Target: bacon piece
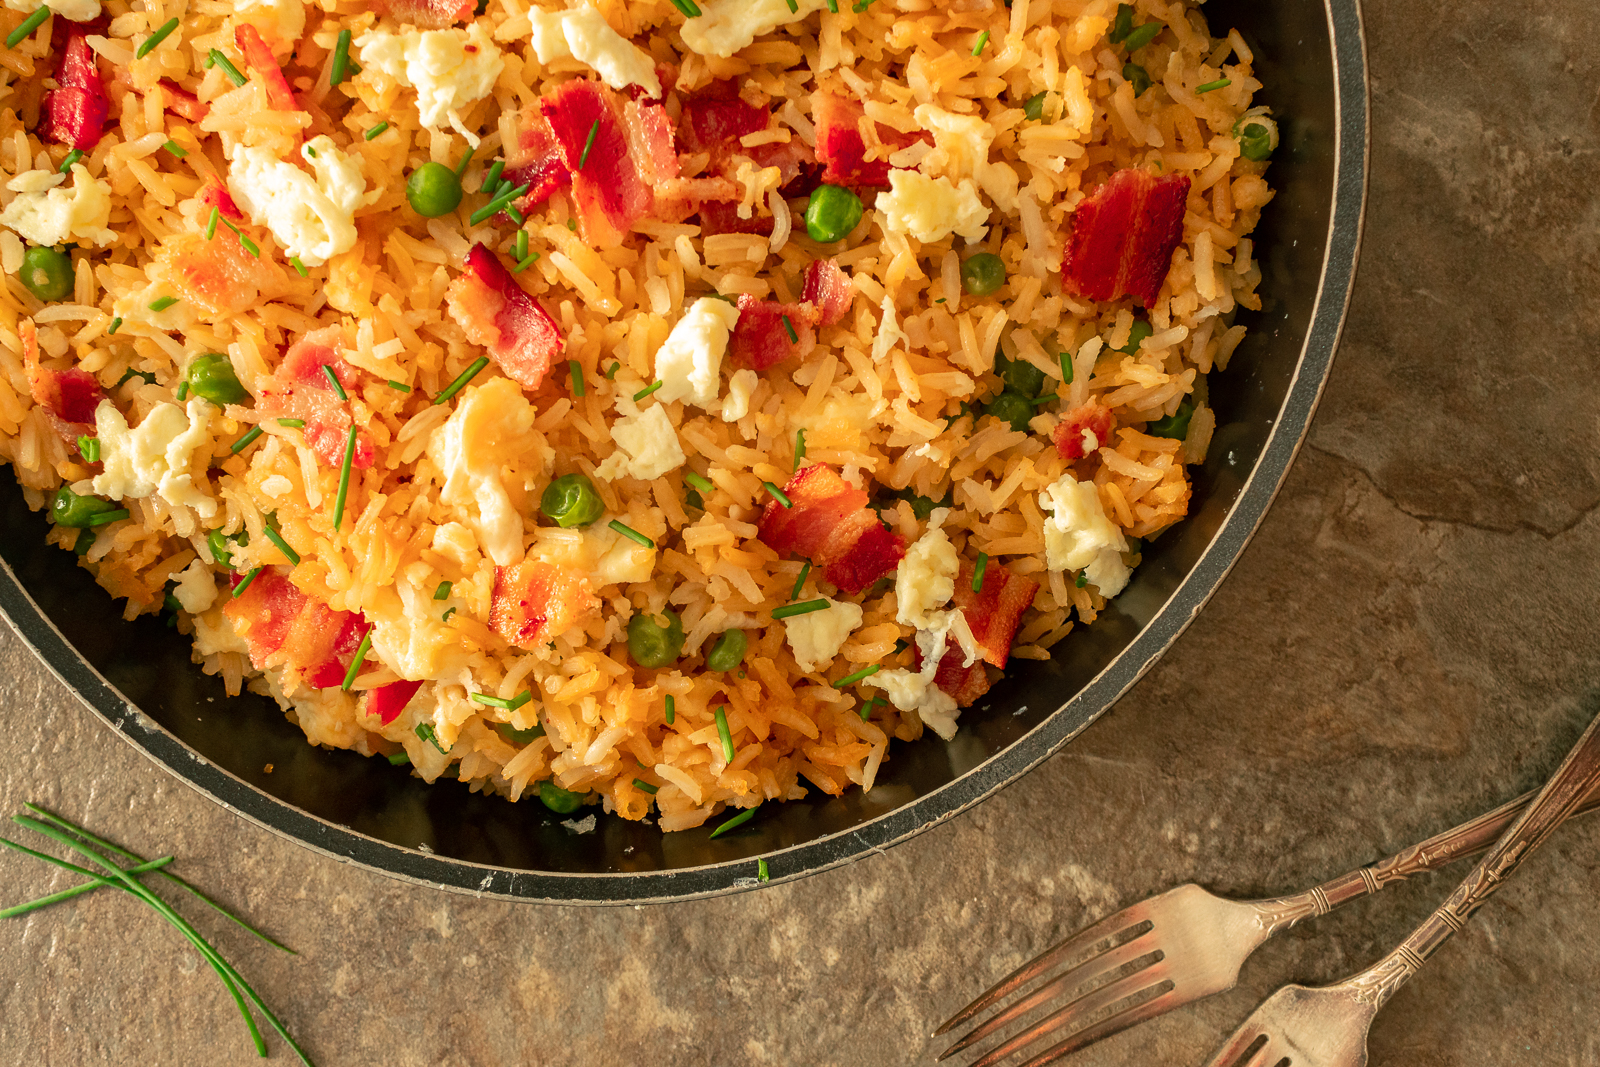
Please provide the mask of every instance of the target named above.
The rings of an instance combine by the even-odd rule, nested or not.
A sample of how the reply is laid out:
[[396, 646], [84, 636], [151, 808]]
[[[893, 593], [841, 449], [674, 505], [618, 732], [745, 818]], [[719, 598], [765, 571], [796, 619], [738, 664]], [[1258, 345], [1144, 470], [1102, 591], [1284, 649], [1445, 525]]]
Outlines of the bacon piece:
[[[1110, 409], [1100, 406], [1093, 399], [1065, 413], [1055, 429], [1053, 436], [1058, 451], [1063, 458], [1069, 461], [1076, 461], [1110, 442], [1115, 417]], [[1085, 433], [1092, 435], [1095, 443], [1091, 446], [1085, 439]]]
[[225, 601], [223, 611], [247, 645], [251, 664], [257, 669], [281, 665], [290, 673], [286, 689], [300, 678], [317, 687], [341, 684], [347, 665], [368, 625], [358, 614], [335, 610], [304, 593], [289, 580], [287, 567], [265, 567], [242, 593]]
[[542, 97], [541, 106], [572, 178], [572, 197], [584, 238], [599, 249], [617, 247], [632, 224], [650, 213], [653, 206], [652, 190], [643, 180], [631, 154], [616, 95], [596, 81], [572, 80], [559, 85]]
[[1191, 180], [1183, 175], [1156, 176], [1134, 167], [1119, 170], [1078, 205], [1070, 221], [1062, 267], [1062, 286], [1065, 293], [1107, 303], [1130, 295], [1144, 307], [1154, 305], [1170, 268], [1172, 254], [1182, 237], [1185, 207]]
[[329, 657], [305, 671], [304, 680], [313, 688], [329, 688], [341, 685], [348, 671], [348, 667], [370, 626], [363, 616], [346, 612], [337, 612], [339, 627], [332, 643]]
[[[312, 332], [289, 348], [277, 369], [265, 382], [257, 407], [263, 419], [286, 417], [304, 420], [303, 437], [324, 465], [335, 468], [341, 467], [352, 416], [345, 402], [340, 400], [323, 368], [331, 368], [348, 394], [356, 390], [360, 373], [343, 360], [331, 346], [342, 337], [342, 328], [336, 325]], [[371, 437], [363, 429], [358, 434], [351, 465], [361, 470], [371, 466], [376, 452]]]
[[688, 152], [709, 152], [713, 157], [740, 149], [739, 141], [744, 136], [767, 129], [771, 120], [770, 112], [765, 108], [747, 102], [739, 96], [737, 84], [731, 80], [719, 80], [692, 95], [683, 104], [678, 132]]
[[[888, 187], [891, 166], [886, 158], [867, 161], [867, 147], [860, 131], [860, 123], [865, 114], [863, 105], [855, 99], [820, 90], [812, 94], [813, 120], [816, 124], [815, 153], [817, 160], [824, 165], [821, 182], [854, 188]], [[926, 139], [926, 134], [903, 134], [886, 126], [876, 125], [878, 140], [892, 151]]]
[[849, 276], [842, 271], [832, 259], [813, 260], [805, 271], [802, 289], [802, 300], [815, 308], [817, 325], [828, 326], [840, 321], [849, 311], [853, 301], [853, 290]]
[[[811, 352], [815, 343], [814, 325], [817, 314], [812, 306], [803, 302], [786, 304], [756, 298], [748, 294], [741, 294], [738, 300], [740, 315], [729, 342], [729, 349], [735, 361], [759, 372], [797, 354], [802, 360]], [[784, 324], [786, 318], [795, 335], [792, 339]]]
[[57, 24], [67, 23], [65, 44], [55, 75], [58, 88], [45, 94], [41, 103], [40, 137], [86, 152], [92, 151], [100, 141], [109, 109], [109, 102], [96, 63], [95, 55], [87, 40], [89, 32], [99, 32], [57, 17]]
[[367, 713], [378, 717], [383, 725], [390, 725], [400, 714], [422, 685], [422, 681], [407, 681], [403, 680], [368, 690]]
[[470, 340], [487, 348], [505, 374], [529, 390], [538, 390], [563, 348], [565, 343], [556, 321], [522, 288], [493, 252], [480, 243], [471, 248], [465, 262], [465, 272], [448, 287], [446, 294], [450, 313], [466, 332]]
[[272, 53], [255, 26], [249, 23], [240, 23], [235, 30], [235, 41], [246, 62], [261, 78], [270, 105], [273, 109], [283, 111], [296, 111], [301, 109], [282, 71]]
[[[967, 666], [963, 652], [956, 638], [947, 636], [945, 647], [932, 683], [953, 698], [958, 707], [967, 707], [974, 703], [989, 690], [991, 684], [982, 656]], [[913, 646], [913, 670], [922, 670], [922, 659], [919, 647]]]
[[527, 561], [507, 567], [497, 567], [491, 599], [489, 622], [491, 628], [508, 642], [529, 650], [559, 635], [599, 607], [599, 600], [591, 593], [587, 580], [580, 569], [551, 563]]
[[973, 591], [974, 567], [964, 560], [958, 572], [953, 602], [961, 611], [979, 647], [982, 660], [1003, 669], [1008, 659], [1012, 642], [1023, 612], [1032, 604], [1040, 583], [1030, 578], [1016, 575], [1003, 566], [992, 561], [986, 565], [981, 593]]
[[624, 118], [630, 154], [639, 171], [642, 181], [653, 187], [679, 176], [680, 171], [672, 121], [665, 108], [658, 104], [630, 100], [624, 106]]
[[705, 201], [699, 204], [699, 216], [702, 236], [732, 233], [756, 234], [770, 237], [775, 224], [774, 217], [754, 214], [746, 220], [738, 216], [738, 202], [729, 200]]
[[526, 107], [518, 116], [515, 145], [507, 154], [507, 162], [502, 178], [511, 182], [513, 187], [528, 184], [530, 189], [519, 202], [519, 210], [527, 211], [548, 199], [554, 193], [570, 184], [571, 176], [549, 123], [538, 106]]
[[199, 123], [209, 114], [209, 106], [169, 79], [162, 79], [157, 86], [165, 95], [164, 109], [192, 122]]
[[476, 0], [371, 0], [371, 8], [381, 14], [387, 14], [402, 22], [421, 26], [431, 29], [443, 29], [462, 21], [470, 21], [475, 17]]
[[45, 411], [53, 428], [64, 441], [72, 445], [80, 436], [95, 434], [95, 410], [106, 395], [95, 376], [77, 368], [58, 370], [43, 367], [39, 361], [36, 329], [32, 320], [25, 318], [19, 322], [18, 330], [32, 399]]
[[868, 504], [868, 493], [853, 487], [826, 465], [814, 464], [795, 472], [783, 489], [792, 506], [786, 508], [775, 499], [767, 504], [759, 523], [760, 539], [779, 553], [794, 553], [808, 558], [820, 568], [827, 579], [846, 593], [855, 594], [894, 570], [905, 553], [905, 543], [899, 535], [883, 526]]
[[760, 168], [777, 167], [780, 171], [780, 194], [787, 198], [807, 195], [822, 183], [821, 176], [824, 168], [819, 164], [811, 148], [797, 138], [787, 142], [771, 142], [741, 149]]
[[212, 176], [198, 193], [198, 198], [206, 208], [217, 208], [221, 216], [235, 222], [242, 221], [245, 216], [219, 178]]
[[163, 244], [156, 257], [166, 261], [169, 279], [183, 299], [218, 317], [241, 312], [279, 295], [283, 288], [283, 270], [269, 259], [251, 256], [231, 231], [220, 227], [211, 241], [199, 233], [189, 232], [178, 235]]

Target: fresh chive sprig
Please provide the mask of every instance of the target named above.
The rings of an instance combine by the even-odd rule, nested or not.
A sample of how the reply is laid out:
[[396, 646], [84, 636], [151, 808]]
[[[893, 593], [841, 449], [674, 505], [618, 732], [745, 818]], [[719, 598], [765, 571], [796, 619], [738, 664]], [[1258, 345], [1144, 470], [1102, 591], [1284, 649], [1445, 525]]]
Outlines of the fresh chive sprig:
[[159, 45], [162, 41], [179, 27], [180, 21], [178, 17], [173, 17], [156, 29], [136, 50], [135, 55], [136, 59], [144, 58]]
[[479, 357], [441, 392], [433, 401], [433, 405], [439, 405], [447, 402], [463, 388], [480, 372], [487, 366], [489, 361], [488, 357]]
[[51, 9], [42, 5], [32, 13], [5, 38], [6, 48], [16, 48], [22, 41], [26, 39], [52, 15]]
[[776, 620], [784, 619], [827, 609], [830, 605], [826, 598], [820, 598], [809, 601], [783, 605], [773, 609], [770, 616]]
[[336, 531], [341, 525], [346, 503], [357, 438], [357, 427], [353, 424], [348, 428], [346, 445], [342, 458], [340, 478], [335, 503], [334, 524]]
[[756, 807], [747, 808], [721, 824], [711, 832], [710, 837], [713, 839], [741, 826], [753, 819], [760, 805]]

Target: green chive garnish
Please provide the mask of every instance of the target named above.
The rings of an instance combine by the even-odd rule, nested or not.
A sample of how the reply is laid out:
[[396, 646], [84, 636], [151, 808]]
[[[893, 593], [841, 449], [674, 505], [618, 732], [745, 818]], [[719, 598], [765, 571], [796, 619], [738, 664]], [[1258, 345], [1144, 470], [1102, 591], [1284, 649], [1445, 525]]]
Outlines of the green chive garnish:
[[[371, 647], [372, 639], [372, 632], [369, 628], [358, 647], [340, 686], [342, 691], [348, 691], [352, 686]], [[270, 526], [267, 533], [271, 536]]]
[[113, 317], [112, 321], [109, 326], [107, 332], [108, 335], [115, 334], [122, 324], [124, 320], [120, 317]]
[[1062, 380], [1064, 384], [1072, 384], [1074, 376], [1074, 364], [1070, 353], [1064, 351], [1059, 354], [1059, 360], [1062, 372]]
[[786, 0], [786, 3], [791, 13], [791, 14], [798, 13], [798, 5], [797, 0]]
[[498, 190], [500, 177], [504, 167], [504, 160], [496, 160], [489, 169], [480, 188], [479, 192], [488, 194], [492, 198]]
[[[103, 885], [118, 885], [113, 881], [74, 865], [64, 863], [60, 865], [88, 875], [94, 880], [23, 904], [0, 910], [0, 918], [14, 917], [58, 903], [97, 889]], [[151, 871], [161, 871], [176, 858], [170, 855], [127, 868], [129, 874], [147, 873]]]
[[1082, 588], [1086, 587], [1088, 580], [1085, 573], [1080, 572], [1075, 580], [1075, 586], [1078, 588]]
[[669, 694], [665, 698], [665, 723], [672, 724], [675, 718], [675, 701], [674, 696]]
[[519, 274], [525, 270], [540, 258], [540, 253], [536, 251], [526, 256], [513, 267], [513, 273]]
[[477, 225], [506, 209], [512, 201], [525, 194], [530, 187], [529, 183], [524, 183], [500, 195], [470, 216], [468, 221], [472, 225]]
[[85, 461], [91, 463], [98, 462], [100, 458], [100, 443], [97, 437], [82, 435], [77, 439], [77, 444], [80, 454]]
[[791, 343], [798, 343], [798, 335], [788, 315], [782, 315], [782, 323], [790, 339]]
[[255, 258], [259, 258], [260, 252], [259, 246], [249, 237], [241, 233], [235, 228], [237, 234], [241, 245], [245, 250]]
[[517, 232], [517, 236], [515, 242], [515, 258], [520, 261], [528, 256], [528, 235], [527, 230], [523, 229]]
[[144, 58], [152, 51], [168, 36], [179, 27], [180, 21], [177, 17], [173, 17], [156, 29], [138, 48], [135, 54], [137, 59]]
[[769, 481], [763, 481], [763, 486], [770, 496], [784, 507], [785, 509], [792, 508], [792, 502], [779, 487]]
[[291, 566], [298, 565], [301, 561], [301, 557], [282, 537], [280, 533], [268, 525], [264, 531], [266, 536], [285, 556], [290, 562]]
[[716, 487], [709, 479], [691, 470], [685, 472], [684, 479], [690, 486], [703, 493], [712, 493]]
[[204, 232], [205, 239], [209, 241], [214, 237], [220, 217], [220, 213], [218, 208], [214, 207], [211, 210], [206, 228]]
[[348, 401], [348, 396], [338, 377], [336, 372], [330, 364], [323, 364], [321, 368], [340, 401]]
[[230, 450], [233, 454], [237, 455], [255, 441], [263, 432], [262, 428], [258, 425], [253, 427], [232, 446]]
[[701, 9], [691, 0], [672, 0], [675, 7], [683, 14], [687, 17], [697, 17], [701, 15]]
[[72, 166], [82, 160], [85, 154], [82, 150], [72, 149], [64, 158], [62, 163], [58, 168], [58, 173], [65, 174], [70, 170]]
[[171, 296], [163, 296], [151, 302], [148, 306], [151, 311], [160, 312], [178, 303], [178, 298]]
[[448, 751], [439, 742], [433, 726], [429, 723], [420, 723], [415, 727], [414, 732], [419, 738], [430, 743], [442, 754], [447, 755]]
[[6, 38], [6, 48], [14, 48], [29, 36], [51, 16], [51, 10], [47, 7], [41, 5], [10, 33]]
[[506, 710], [517, 710], [532, 699], [531, 690], [526, 690], [512, 698], [503, 698], [481, 693], [469, 693], [469, 699], [473, 702]]
[[989, 559], [988, 553], [980, 552], [975, 566], [972, 587], [975, 593], [981, 592]]
[[803, 565], [791, 592], [791, 601], [797, 600], [801, 592], [805, 582], [812, 568], [812, 564], [807, 560]]
[[971, 53], [972, 57], [979, 57], [989, 41], [991, 34], [989, 30], [984, 30], [980, 35]]
[[656, 545], [654, 541], [648, 537], [618, 520], [613, 520], [608, 523], [608, 527], [615, 532], [645, 547], [654, 549]]
[[659, 787], [648, 783], [635, 777], [633, 784], [642, 791], [655, 796], [658, 792]]
[[841, 689], [872, 675], [876, 673], [881, 669], [881, 665], [871, 665], [847, 675], [832, 683], [833, 688]]
[[436, 405], [445, 403], [467, 385], [470, 381], [474, 377], [486, 367], [489, 361], [488, 357], [479, 357], [434, 399], [432, 403]]
[[376, 138], [386, 131], [389, 127], [388, 121], [382, 121], [367, 131], [364, 135], [365, 141], [370, 141]]
[[305, 420], [294, 418], [277, 418], [278, 425], [288, 428], [293, 428], [302, 429], [305, 425]]
[[525, 223], [526, 219], [524, 215], [520, 212], [514, 204], [508, 204], [504, 210], [508, 217], [519, 227]]
[[664, 384], [663, 380], [658, 379], [650, 385], [641, 390], [633, 395], [633, 401], [637, 402], [642, 400], [661, 388]]
[[409, 755], [404, 750], [385, 757], [392, 766], [402, 766], [410, 763]]
[[357, 430], [353, 422], [348, 431], [346, 445], [342, 459], [340, 479], [335, 504], [335, 530], [341, 525], [346, 502], [357, 437]]
[[245, 578], [233, 589], [232, 596], [236, 599], [241, 596], [252, 583], [259, 574], [263, 568], [259, 566], [254, 568], [246, 574]]
[[337, 39], [330, 70], [330, 86], [337, 86], [345, 79], [349, 63], [349, 50], [352, 38], [352, 32], [349, 28], [340, 30]]
[[209, 51], [210, 58], [214, 64], [219, 66], [223, 69], [226, 76], [238, 87], [244, 86], [248, 80], [221, 50], [214, 48]]
[[597, 118], [591, 127], [583, 150], [580, 156], [579, 165], [580, 170], [585, 166], [597, 137], [600, 123]]
[[744, 824], [752, 819], [756, 812], [757, 808], [753, 807], [742, 811], [717, 827], [709, 836], [713, 839]]
[[130, 515], [130, 511], [125, 508], [113, 511], [101, 513], [88, 518], [88, 526], [100, 526], [127, 519]]
[[796, 431], [796, 440], [794, 462], [794, 468], [798, 470], [806, 454], [805, 428], [802, 428]]
[[451, 615], [457, 612], [457, 607], [452, 606], [443, 613], [441, 617], [441, 622], [447, 622]]
[[448, 599], [451, 594], [453, 583], [449, 581], [441, 581], [437, 587], [433, 594], [432, 599], [436, 601], [442, 601]]
[[734, 760], [736, 752], [732, 741], [731, 734], [726, 719], [725, 706], [719, 706], [716, 710], [714, 716], [725, 762], [730, 763]]
[[875, 695], [863, 705], [860, 715], [861, 721], [867, 721], [875, 708], [886, 703], [882, 696]]
[[470, 147], [457, 165], [454, 173], [459, 181], [470, 163], [475, 150]]
[[1224, 77], [1220, 79], [1197, 86], [1195, 90], [1196, 95], [1202, 94], [1227, 87], [1231, 85], [1231, 78]]
[[767, 882], [770, 876], [767, 861], [763, 858], [758, 858], [757, 875], [757, 881], [763, 883]]
[[830, 13], [838, 13], [839, 11], [837, 0], [827, 0], [827, 6]]
[[408, 394], [412, 392], [412, 387], [402, 382], [394, 380], [386, 380], [385, 384], [389, 387], [398, 391]]
[[569, 368], [573, 389], [574, 396], [581, 398], [586, 395], [584, 378], [580, 362], [574, 359], [569, 361]]
[[784, 605], [772, 610], [771, 617], [776, 620], [784, 619], [826, 609], [830, 606], [827, 598], [820, 598], [810, 601]]
[[187, 157], [188, 152], [175, 142], [169, 139], [161, 147], [171, 155], [180, 160]]
[[1124, 41], [1127, 49], [1130, 54], [1150, 43], [1161, 31], [1164, 23], [1157, 21], [1153, 21], [1141, 25], [1129, 32]]
[[616, 374], [620, 367], [620, 362], [615, 362], [607, 369], [606, 376], [607, 380], [614, 380]]
[[307, 277], [309, 274], [309, 270], [303, 263], [299, 257], [291, 257], [289, 262], [302, 277]]

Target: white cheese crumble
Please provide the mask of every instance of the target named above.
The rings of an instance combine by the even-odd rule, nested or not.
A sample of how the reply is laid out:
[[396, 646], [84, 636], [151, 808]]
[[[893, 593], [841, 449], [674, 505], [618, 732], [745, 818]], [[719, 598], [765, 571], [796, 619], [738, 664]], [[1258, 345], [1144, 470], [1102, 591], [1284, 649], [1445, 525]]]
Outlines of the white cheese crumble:
[[416, 90], [420, 124], [436, 132], [447, 122], [476, 149], [481, 139], [463, 126], [459, 112], [489, 94], [505, 65], [484, 22], [472, 22], [465, 30], [369, 30], [355, 40], [362, 66], [383, 73], [401, 85]]
[[535, 412], [515, 382], [502, 377], [465, 390], [453, 415], [431, 436], [426, 451], [445, 479], [441, 501], [458, 512], [477, 535], [488, 556], [500, 567], [515, 564], [523, 558], [523, 515], [513, 501], [505, 483], [507, 468], [517, 463], [530, 448]]
[[757, 373], [750, 369], [742, 369], [735, 372], [730, 379], [727, 394], [723, 401], [720, 416], [724, 422], [735, 422], [745, 417], [749, 413], [751, 399], [760, 379]]
[[185, 569], [178, 574], [175, 580], [174, 595], [183, 609], [191, 614], [196, 615], [208, 610], [216, 600], [217, 590], [213, 573], [203, 561], [197, 558]]
[[0, 213], [0, 222], [35, 245], [54, 246], [71, 241], [109, 245], [118, 238], [108, 227], [111, 208], [111, 191], [108, 182], [93, 178], [80, 162], [72, 166], [73, 184], [62, 189], [63, 176], [47, 170], [26, 171], [9, 180], [5, 188], [18, 194]]
[[1094, 482], [1078, 481], [1069, 472], [1039, 494], [1040, 507], [1053, 512], [1044, 525], [1048, 565], [1053, 571], [1081, 570], [1104, 597], [1116, 596], [1126, 586], [1130, 572], [1120, 555], [1128, 548], [1123, 533], [1106, 515]]
[[880, 671], [863, 680], [867, 684], [883, 689], [890, 702], [901, 711], [914, 712], [945, 741], [954, 737], [959, 710], [953, 698], [933, 684], [939, 665], [946, 652], [946, 637], [959, 612], [944, 613], [933, 628], [918, 631], [916, 638], [922, 657], [922, 670], [894, 669]]
[[624, 475], [643, 480], [652, 480], [682, 465], [687, 459], [664, 407], [657, 404], [637, 414], [629, 415], [618, 420], [611, 426], [611, 435], [619, 448], [597, 468], [596, 474], [607, 481]]
[[173, 507], [190, 506], [203, 520], [217, 515], [218, 503], [196, 486], [189, 471], [195, 450], [209, 451], [210, 403], [197, 397], [189, 400], [187, 412], [173, 404], [158, 403], [136, 428], [130, 429], [126, 419], [110, 400], [102, 400], [95, 411], [96, 432], [100, 441], [103, 473], [93, 479], [93, 492], [115, 500], [138, 499], [157, 494]]
[[728, 58], [754, 42], [755, 38], [771, 32], [780, 26], [802, 20], [826, 6], [826, 0], [795, 0], [796, 6], [792, 11], [788, 0], [705, 0], [698, 4], [701, 14], [684, 22], [679, 30], [685, 43], [692, 51], [702, 55]]
[[1016, 199], [1019, 181], [1016, 171], [1004, 163], [990, 163], [989, 156], [995, 133], [994, 127], [979, 116], [956, 114], [930, 104], [922, 104], [915, 109], [914, 116], [919, 125], [934, 136], [935, 148], [919, 162], [919, 169], [928, 174], [941, 175], [955, 182], [971, 178], [1004, 212], [1017, 211]]
[[686, 401], [708, 410], [716, 400], [720, 385], [720, 371], [730, 334], [739, 319], [739, 308], [721, 299], [703, 297], [695, 302], [673, 328], [655, 356], [655, 376], [663, 383], [656, 396], [663, 402]]
[[289, 257], [298, 257], [306, 266], [317, 266], [353, 247], [358, 237], [352, 214], [362, 203], [366, 183], [359, 166], [325, 136], [317, 136], [302, 147], [302, 155], [316, 171], [316, 178], [290, 163], [277, 159], [266, 148], [242, 146], [236, 150], [229, 171], [229, 189], [238, 204], [258, 226], [266, 224]]
[[959, 569], [959, 557], [944, 530], [935, 528], [929, 530], [908, 548], [900, 564], [896, 580], [897, 622], [922, 630], [937, 625], [937, 610], [949, 601], [954, 592], [954, 581]]
[[828, 608], [784, 619], [787, 640], [801, 672], [810, 673], [827, 667], [863, 619], [863, 610], [855, 604], [828, 599]]
[[304, 33], [306, 23], [305, 0], [235, 0], [234, 7], [237, 19], [254, 25], [261, 32], [266, 42], [277, 51], [283, 50], [280, 46], [293, 46]]
[[892, 170], [889, 175], [891, 190], [878, 194], [874, 205], [884, 216], [884, 227], [889, 232], [910, 235], [925, 243], [936, 242], [955, 232], [970, 241], [980, 241], [986, 233], [990, 209], [982, 203], [972, 180], [963, 178], [958, 185], [943, 176], [931, 178], [916, 171]]
[[42, 4], [37, 0], [5, 0], [4, 7], [18, 12], [31, 13], [41, 6], [47, 7], [53, 12], [71, 21], [80, 22], [92, 21], [101, 14], [101, 5], [99, 0], [47, 0]]
[[653, 97], [661, 97], [662, 90], [653, 59], [615, 31], [596, 8], [585, 6], [575, 10], [547, 12], [535, 7], [529, 13], [532, 29], [532, 44], [540, 63], [547, 64], [561, 58], [574, 58], [594, 69], [611, 88], [621, 90], [633, 84], [642, 87]]

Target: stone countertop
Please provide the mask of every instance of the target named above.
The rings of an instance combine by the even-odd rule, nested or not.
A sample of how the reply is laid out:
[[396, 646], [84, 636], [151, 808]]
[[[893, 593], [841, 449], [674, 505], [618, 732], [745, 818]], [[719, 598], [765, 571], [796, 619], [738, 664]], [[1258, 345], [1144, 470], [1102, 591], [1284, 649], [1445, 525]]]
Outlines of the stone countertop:
[[[1187, 880], [1236, 896], [1295, 891], [1451, 825], [1539, 783], [1600, 704], [1600, 212], [1594, 166], [1600, 147], [1600, 58], [1588, 1], [1368, 4], [1373, 154], [1366, 241], [1344, 342], [1310, 437], [1256, 538], [1204, 614], [1118, 706], [1058, 756], [981, 807], [886, 853], [806, 880], [733, 897], [639, 910], [532, 907], [425, 891], [312, 853], [225, 813], [117, 739], [0, 627], [0, 812], [43, 800], [150, 854], [176, 853], [186, 874], [301, 950], [289, 959], [224, 930], [218, 941], [322, 1065], [705, 1064], [931, 1064], [933, 1026], [1022, 960], [1114, 908]], [[1424, 1067], [1600, 1063], [1593, 988], [1600, 956], [1600, 817], [1566, 827], [1381, 1014], [1370, 1037], [1374, 1063]], [[257, 1063], [222, 984], [168, 926], [124, 897], [103, 892], [0, 928], [0, 1059], [33, 1065]], [[1200, 1064], [1265, 995], [1285, 981], [1329, 982], [1368, 964], [1444, 897], [1459, 875], [1441, 872], [1299, 927], [1251, 960], [1237, 989], [1110, 1040], [1070, 1061], [1090, 1067]], [[5, 904], [65, 885], [33, 860], [0, 855]], [[275, 1063], [293, 1058], [271, 1037]]]

